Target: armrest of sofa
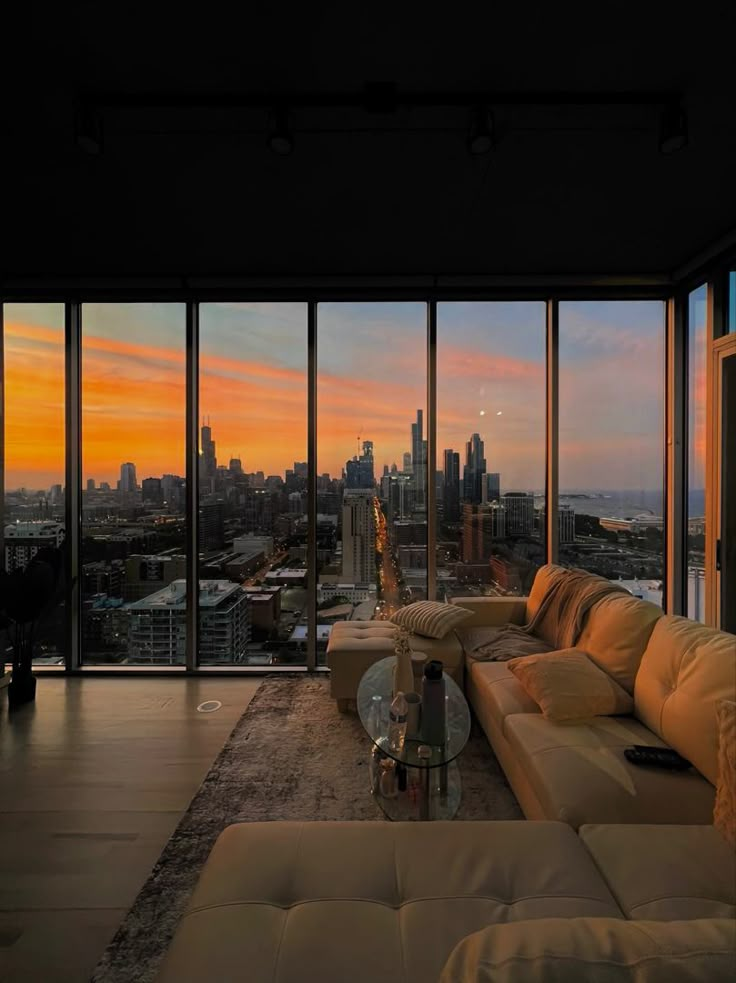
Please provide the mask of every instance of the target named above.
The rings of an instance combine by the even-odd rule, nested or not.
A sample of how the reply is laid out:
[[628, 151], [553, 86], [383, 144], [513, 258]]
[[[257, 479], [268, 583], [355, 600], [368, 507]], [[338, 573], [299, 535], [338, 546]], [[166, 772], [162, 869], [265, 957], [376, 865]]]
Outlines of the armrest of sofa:
[[455, 597], [451, 599], [451, 603], [464, 608], [472, 613], [473, 617], [464, 622], [460, 627], [498, 627], [508, 623], [523, 624], [527, 621], [526, 612], [527, 597]]

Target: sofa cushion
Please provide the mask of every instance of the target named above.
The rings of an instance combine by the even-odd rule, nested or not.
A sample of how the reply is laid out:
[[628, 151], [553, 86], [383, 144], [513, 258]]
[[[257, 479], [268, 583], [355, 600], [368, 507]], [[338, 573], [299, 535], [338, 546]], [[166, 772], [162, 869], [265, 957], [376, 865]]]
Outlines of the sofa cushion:
[[453, 629], [470, 619], [471, 613], [461, 607], [447, 603], [431, 601], [420, 601], [408, 605], [395, 612], [391, 617], [391, 622], [419, 635], [435, 639], [442, 639]]
[[477, 694], [476, 702], [482, 701], [483, 707], [474, 705], [475, 712], [482, 719], [488, 712], [503, 734], [506, 717], [514, 714], [525, 713], [541, 714], [540, 707], [524, 689], [519, 681], [509, 670], [507, 662], [485, 662], [469, 659], [466, 663], [473, 679], [474, 688]]
[[679, 616], [664, 616], [657, 621], [642, 659], [634, 690], [636, 715], [655, 733], [687, 759], [715, 786], [717, 780], [718, 758], [718, 731], [716, 717], [716, 705], [719, 699], [736, 700], [736, 636], [719, 631]]
[[633, 711], [633, 701], [629, 694], [591, 660], [585, 652], [575, 648], [510, 660], [507, 665], [526, 691], [539, 706], [545, 719], [561, 722], [571, 722], [587, 720], [600, 715], [628, 714]]
[[717, 983], [731, 981], [736, 957], [736, 924], [726, 919], [703, 919], [675, 922], [628, 922], [616, 920], [583, 918], [569, 919], [549, 918], [531, 924], [522, 922], [493, 926], [468, 936], [453, 950], [440, 978], [440, 983], [541, 983], [641, 983]]
[[578, 833], [595, 861], [625, 915], [630, 919], [736, 918], [736, 854], [712, 825], [583, 825]]
[[629, 693], [633, 694], [636, 677], [642, 657], [656, 622], [662, 617], [662, 610], [653, 604], [622, 593], [615, 593], [602, 598], [589, 611], [576, 645], [588, 653], [593, 661]]
[[719, 732], [718, 778], [714, 811], [714, 824], [723, 837], [730, 843], [732, 847], [736, 846], [736, 702], [723, 700], [717, 703], [717, 717]]
[[545, 564], [538, 569], [535, 575], [534, 581], [527, 600], [526, 611], [527, 622], [531, 620], [537, 612], [547, 591], [557, 574], [557, 572], [563, 568], [556, 564]]
[[623, 750], [634, 743], [662, 746], [662, 742], [641, 723], [632, 717], [599, 717], [585, 724], [567, 725], [548, 721], [538, 714], [518, 714], [506, 718], [504, 733], [542, 806], [546, 818], [564, 821], [576, 828], [583, 823], [606, 822], [639, 823], [696, 823], [711, 824], [715, 791], [694, 769], [682, 773], [633, 765], [624, 758]]
[[425, 982], [437, 979], [452, 949], [465, 935], [493, 923], [551, 916], [622, 917], [587, 851], [570, 829], [558, 823], [481, 822], [392, 823], [372, 822], [250, 823], [228, 827], [215, 844], [164, 963], [159, 983], [199, 983], [203, 980], [232, 983], [246, 979], [290, 983], [307, 979], [328, 983], [369, 983], [379, 980]]
[[526, 612], [527, 598], [511, 596], [491, 596], [469, 597], [459, 596], [451, 599], [450, 603], [463, 608], [471, 615], [462, 627], [497, 627], [509, 623], [522, 625], [527, 621]]

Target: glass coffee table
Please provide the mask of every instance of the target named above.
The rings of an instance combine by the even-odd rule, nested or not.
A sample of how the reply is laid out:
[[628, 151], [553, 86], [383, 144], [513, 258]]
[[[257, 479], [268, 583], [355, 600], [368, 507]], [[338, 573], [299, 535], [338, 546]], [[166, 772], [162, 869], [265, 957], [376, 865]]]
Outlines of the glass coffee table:
[[463, 692], [448, 675], [444, 673], [446, 692], [446, 739], [442, 746], [432, 746], [424, 743], [419, 735], [408, 734], [401, 751], [390, 750], [388, 740], [389, 710], [393, 697], [393, 681], [395, 660], [393, 656], [379, 661], [367, 670], [360, 682], [357, 695], [357, 709], [362, 725], [373, 743], [371, 763], [371, 791], [387, 817], [393, 821], [450, 819], [456, 814], [461, 798], [461, 781], [456, 759], [468, 741], [471, 723], [469, 708]]

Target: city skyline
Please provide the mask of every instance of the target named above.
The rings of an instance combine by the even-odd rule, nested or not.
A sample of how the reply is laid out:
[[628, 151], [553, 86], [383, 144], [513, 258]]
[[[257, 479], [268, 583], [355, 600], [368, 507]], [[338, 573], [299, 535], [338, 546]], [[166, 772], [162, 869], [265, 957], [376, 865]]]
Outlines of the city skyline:
[[[565, 489], [661, 489], [661, 393], [650, 369], [663, 343], [662, 305], [656, 302], [561, 305], [560, 430], [560, 482]], [[440, 304], [438, 311], [438, 470], [444, 448], [461, 450], [470, 433], [479, 432], [487, 444], [488, 468], [505, 474], [506, 487], [541, 489], [544, 483], [544, 306], [536, 302]], [[184, 473], [184, 305], [84, 305], [83, 364], [83, 477], [115, 484], [121, 461], [134, 460], [140, 477]], [[201, 313], [200, 408], [210, 416], [222, 460], [240, 456], [245, 471], [282, 475], [294, 460], [306, 460], [306, 313], [304, 304], [202, 304]], [[320, 304], [318, 338], [318, 472], [337, 476], [357, 449], [359, 437], [374, 441], [377, 474], [395, 461], [401, 469], [404, 452], [411, 449], [410, 423], [425, 406], [425, 305], [393, 304]], [[46, 488], [63, 480], [63, 306], [10, 304], [5, 306], [6, 408], [6, 487]]]

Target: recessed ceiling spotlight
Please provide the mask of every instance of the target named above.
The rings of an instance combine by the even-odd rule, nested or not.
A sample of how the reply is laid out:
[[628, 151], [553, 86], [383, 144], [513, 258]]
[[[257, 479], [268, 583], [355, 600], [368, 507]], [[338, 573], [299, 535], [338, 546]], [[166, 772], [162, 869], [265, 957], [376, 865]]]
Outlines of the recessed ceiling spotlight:
[[468, 150], [473, 155], [483, 155], [490, 152], [494, 146], [494, 118], [492, 112], [485, 106], [478, 106], [472, 112], [468, 138]]
[[660, 121], [659, 146], [660, 153], [667, 155], [674, 153], [684, 148], [688, 143], [688, 134], [687, 115], [680, 104], [670, 104], [663, 109]]
[[294, 138], [289, 128], [288, 119], [288, 111], [284, 108], [280, 107], [273, 110], [270, 132], [268, 138], [268, 145], [270, 150], [275, 153], [282, 156], [286, 156], [292, 153], [294, 148]]

